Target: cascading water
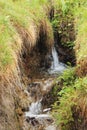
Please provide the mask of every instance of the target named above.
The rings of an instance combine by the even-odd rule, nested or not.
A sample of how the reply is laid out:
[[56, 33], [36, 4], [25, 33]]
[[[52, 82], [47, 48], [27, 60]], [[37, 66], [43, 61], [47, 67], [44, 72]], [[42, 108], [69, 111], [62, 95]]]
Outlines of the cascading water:
[[[50, 117], [49, 116], [48, 114], [42, 114], [43, 112], [42, 111], [42, 107], [41, 100], [34, 102], [32, 102], [30, 108], [29, 106], [29, 111], [25, 113], [26, 116], [38, 118], [46, 117]], [[55, 47], [52, 48], [52, 53], [53, 61], [51, 67], [49, 71], [50, 74], [55, 74], [59, 72], [59, 73], [63, 72], [64, 69], [65, 71], [65, 67], [66, 68], [64, 64], [60, 62], [59, 61], [58, 55]], [[46, 86], [45, 84], [46, 88], [44, 89], [47, 89], [50, 84], [51, 87], [52, 81], [51, 84], [46, 81]]]
[[[27, 117], [27, 121], [29, 122], [29, 120], [32, 125], [30, 129], [31, 130], [50, 130], [48, 129], [52, 130], [56, 130], [56, 125], [55, 125], [52, 117], [48, 112], [52, 109], [50, 108], [44, 109], [42, 112], [42, 107], [41, 100], [33, 103], [32, 103], [30, 107], [29, 108], [29, 112], [25, 112], [25, 116]], [[41, 114], [44, 112], [46, 114]]]
[[[30, 108], [29, 106], [29, 111], [24, 114], [29, 117], [42, 118], [51, 117], [47, 114], [42, 114], [42, 107], [41, 100], [40, 100], [36, 102], [32, 102]], [[43, 111], [44, 111], [44, 110], [43, 109]]]
[[59, 60], [55, 47], [54, 48], [53, 46], [52, 51], [53, 60], [51, 68], [53, 69], [57, 68], [59, 64]]
[[36, 115], [41, 113], [42, 111], [42, 106], [40, 101], [38, 101], [36, 102], [31, 104], [30, 108], [29, 109], [30, 113], [35, 114]]
[[34, 117], [41, 113], [42, 112], [42, 108], [41, 101], [36, 101], [38, 102], [32, 102], [30, 107], [29, 108], [29, 112], [26, 112], [26, 116], [33, 117]]
[[[44, 97], [42, 95], [42, 99], [35, 102], [32, 102], [30, 106], [29, 107], [29, 111], [24, 113], [26, 114], [25, 115], [29, 123], [30, 122], [32, 124], [31, 126], [33, 125], [35, 129], [34, 130], [39, 130], [38, 124], [44, 127], [44, 130], [50, 130], [48, 129], [52, 130], [56, 130], [56, 125], [54, 124], [53, 118], [49, 112], [51, 109], [52, 108], [47, 108], [43, 110], [42, 107], [42, 106], [41, 102]], [[53, 59], [51, 67], [48, 71], [51, 75], [52, 74], [56, 75], [57, 73], [61, 73], [66, 69], [65, 64], [64, 64], [60, 62], [59, 61], [58, 55], [55, 47], [53, 47], [52, 50], [52, 55]], [[43, 91], [43, 93], [48, 93], [50, 89], [50, 88], [53, 84], [53, 79], [45, 79], [47, 80], [43, 82], [45, 83], [41, 82], [42, 91], [41, 92]], [[49, 122], [49, 121], [53, 121], [53, 122]], [[31, 130], [33, 130], [33, 129], [32, 127]]]
[[59, 58], [55, 47], [52, 48], [52, 53], [53, 61], [51, 66], [50, 73], [52, 73], [63, 72], [63, 69], [64, 71], [66, 67], [65, 66], [63, 63], [59, 62]]

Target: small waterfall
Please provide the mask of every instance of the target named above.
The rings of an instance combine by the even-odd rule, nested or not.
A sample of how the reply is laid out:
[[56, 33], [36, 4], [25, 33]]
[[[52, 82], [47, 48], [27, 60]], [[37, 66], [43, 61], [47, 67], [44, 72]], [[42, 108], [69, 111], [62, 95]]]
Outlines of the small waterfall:
[[[56, 130], [56, 124], [55, 126], [54, 121], [52, 115], [50, 114], [51, 108], [45, 108], [44, 105], [43, 100], [44, 96], [42, 94], [42, 97], [39, 101], [39, 97], [38, 100], [36, 102], [32, 102], [30, 106], [29, 104], [29, 108], [28, 111], [25, 112], [25, 118], [26, 120], [24, 121], [27, 121], [27, 125], [25, 124], [27, 128], [28, 126], [30, 130], [50, 130], [48, 129], [52, 130]], [[50, 87], [52, 88], [54, 79], [50, 78], [46, 79], [41, 81], [41, 85], [42, 89], [41, 88], [40, 93], [44, 92], [44, 95], [47, 90], [47, 93], [51, 90]], [[29, 123], [29, 126], [28, 125]]]
[[38, 102], [33, 103], [35, 102], [32, 103], [29, 109], [30, 113], [33, 114], [38, 115], [36, 114], [41, 114], [42, 110], [42, 108], [41, 101], [36, 101]]
[[43, 112], [44, 111], [44, 112], [47, 111], [51, 110], [49, 108], [46, 110], [45, 108], [45, 110], [42, 110], [42, 107], [41, 100], [40, 100], [36, 102], [32, 102], [30, 108], [29, 106], [29, 110], [30, 111], [26, 112], [25, 113], [26, 118], [27, 116], [31, 118], [33, 117], [38, 118], [47, 118], [52, 117], [48, 114], [43, 114]]
[[55, 47], [53, 47], [52, 50], [52, 54], [53, 60], [52, 64], [51, 69], [55, 69], [59, 67], [59, 60]]
[[59, 63], [59, 58], [55, 47], [52, 48], [52, 53], [53, 61], [51, 66], [50, 73], [54, 73], [61, 72], [66, 68], [64, 64], [60, 62]]

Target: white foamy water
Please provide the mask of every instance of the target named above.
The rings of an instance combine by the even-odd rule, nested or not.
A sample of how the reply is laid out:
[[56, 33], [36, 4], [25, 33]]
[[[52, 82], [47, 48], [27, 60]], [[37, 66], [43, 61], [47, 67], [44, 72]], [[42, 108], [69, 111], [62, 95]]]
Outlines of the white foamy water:
[[30, 105], [29, 111], [31, 114], [35, 114], [36, 115], [41, 113], [42, 112], [42, 108], [41, 101], [36, 101], [38, 102], [32, 102], [31, 107]]
[[35, 119], [42, 118], [51, 118], [52, 116], [48, 114], [42, 114], [36, 115], [29, 112], [25, 112], [25, 116], [28, 117], [32, 118], [33, 116]]
[[[40, 130], [39, 127], [40, 126], [44, 127], [41, 129], [44, 130], [50, 130], [48, 129], [52, 130], [56, 130], [56, 125], [55, 127], [54, 121], [52, 115], [48, 112], [52, 109], [50, 108], [42, 109], [42, 104], [41, 103], [42, 99], [35, 102], [32, 102], [30, 106], [29, 107], [29, 111], [27, 112], [25, 112], [25, 116], [28, 121], [28, 123], [31, 123], [29, 125], [31, 126], [30, 130]], [[44, 83], [45, 87], [46, 85], [45, 90], [49, 88], [49, 82], [51, 82], [51, 78], [49, 81], [45, 82]]]
[[52, 117], [48, 114], [41, 114], [42, 112], [42, 108], [41, 99], [40, 101], [34, 102], [33, 102], [29, 108], [29, 110], [30, 111], [26, 112], [25, 113], [26, 118], [28, 116], [29, 117], [42, 118], [47, 118]]
[[66, 68], [64, 64], [60, 62], [59, 61], [58, 55], [55, 47], [52, 48], [52, 53], [53, 61], [49, 72], [52, 74], [52, 73], [63, 72]]

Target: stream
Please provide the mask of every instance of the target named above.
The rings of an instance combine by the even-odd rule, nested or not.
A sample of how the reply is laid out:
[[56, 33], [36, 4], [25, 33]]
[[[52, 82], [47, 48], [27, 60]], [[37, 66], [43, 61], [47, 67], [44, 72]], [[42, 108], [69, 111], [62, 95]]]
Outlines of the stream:
[[[29, 130], [60, 130], [56, 127], [55, 122], [51, 114], [51, 108], [48, 108], [48, 106], [43, 106], [42, 101], [44, 97], [45, 94], [49, 94], [47, 93], [50, 92], [51, 89], [54, 84], [54, 80], [56, 76], [54, 75], [56, 75], [63, 72], [66, 68], [65, 64], [64, 64], [60, 62], [59, 61], [58, 55], [55, 47], [53, 47], [52, 50], [52, 57], [53, 59], [52, 64], [49, 70], [48, 69], [48, 73], [50, 76], [46, 78], [41, 79], [37, 79], [32, 83], [33, 84], [29, 86], [28, 92], [32, 93], [31, 94], [32, 102], [27, 112], [25, 112], [26, 122], [28, 122], [24, 124], [27, 126], [24, 126], [29, 128], [28, 129]], [[26, 129], [27, 130], [27, 129], [28, 128], [24, 128]]]

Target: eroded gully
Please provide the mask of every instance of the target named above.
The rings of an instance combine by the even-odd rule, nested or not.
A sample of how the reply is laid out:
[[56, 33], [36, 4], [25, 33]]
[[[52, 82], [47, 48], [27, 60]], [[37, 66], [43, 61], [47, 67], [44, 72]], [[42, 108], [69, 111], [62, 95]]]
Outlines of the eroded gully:
[[[63, 72], [66, 68], [64, 64], [59, 62], [58, 55], [55, 47], [53, 47], [52, 50], [52, 59], [53, 57], [51, 68], [45, 73], [43, 74], [42, 72], [43, 78], [38, 78], [34, 79], [34, 81], [30, 84], [29, 85], [29, 89], [28, 87], [27, 93], [31, 93], [30, 94], [32, 101], [31, 105], [29, 106], [28, 111], [25, 112], [25, 116], [24, 125], [24, 130], [59, 130], [59, 128], [55, 126], [55, 121], [52, 116], [51, 113], [51, 107], [49, 107], [49, 105], [43, 100], [46, 94], [47, 95], [49, 93], [54, 85], [54, 81], [55, 79], [58, 75], [59, 74]], [[45, 106], [44, 104], [43, 102], [45, 102]]]

